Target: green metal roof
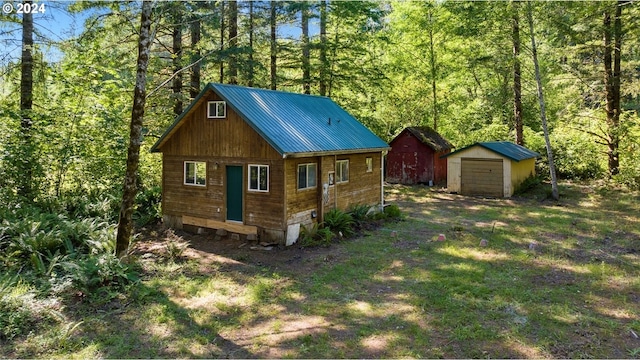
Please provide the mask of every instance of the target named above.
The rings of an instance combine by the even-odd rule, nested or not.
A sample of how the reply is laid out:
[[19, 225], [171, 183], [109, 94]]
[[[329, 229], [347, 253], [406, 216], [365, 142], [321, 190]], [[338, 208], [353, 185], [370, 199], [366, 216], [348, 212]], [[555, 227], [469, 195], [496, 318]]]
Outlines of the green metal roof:
[[209, 83], [192, 103], [155, 144], [151, 150], [155, 152], [176, 126], [206, 92], [213, 91], [219, 96], [276, 150], [284, 157], [314, 154], [366, 151], [380, 151], [390, 149], [387, 144], [328, 97], [301, 94], [223, 84]]
[[478, 142], [442, 156], [441, 159], [466, 150], [475, 146], [479, 146], [517, 162], [527, 159], [541, 157], [538, 153], [530, 150], [520, 145], [506, 141], [498, 141], [494, 142]]

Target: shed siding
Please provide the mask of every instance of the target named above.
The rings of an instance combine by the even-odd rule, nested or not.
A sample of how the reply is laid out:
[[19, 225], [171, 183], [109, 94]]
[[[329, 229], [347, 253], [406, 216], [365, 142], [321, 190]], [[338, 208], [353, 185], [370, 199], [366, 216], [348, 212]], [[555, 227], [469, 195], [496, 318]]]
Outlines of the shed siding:
[[[381, 203], [381, 153], [363, 153], [357, 154], [303, 158], [293, 158], [285, 160], [286, 186], [286, 217], [289, 224], [299, 222], [305, 225], [317, 220], [311, 219], [310, 212], [315, 210], [321, 220], [324, 213], [336, 207], [342, 210], [346, 210], [350, 207], [357, 204], [375, 205]], [[299, 164], [317, 163], [317, 186], [312, 189], [298, 189], [297, 169]], [[329, 183], [329, 172], [335, 172], [335, 160], [349, 160], [349, 182], [337, 183], [328, 187], [328, 198], [323, 198], [323, 185]], [[368, 157], [372, 158], [373, 167], [371, 172], [367, 172], [366, 161]]]
[[[161, 148], [163, 155], [163, 214], [175, 218], [175, 226], [179, 227], [181, 223], [180, 217], [184, 215], [220, 221], [226, 221], [226, 166], [230, 165], [243, 166], [243, 223], [269, 229], [283, 230], [284, 224], [284, 160], [263, 138], [227, 106], [227, 119], [206, 119], [206, 102], [212, 100], [219, 100], [212, 92], [201, 99], [183, 121], [180, 126]], [[184, 161], [205, 161], [207, 165], [207, 182], [206, 187], [183, 185]], [[248, 191], [248, 164], [269, 165], [269, 193]]]
[[434, 163], [434, 183], [439, 184], [446, 184], [447, 178], [447, 158], [439, 158], [442, 156], [450, 152], [450, 150], [440, 152], [436, 153], [433, 157]]
[[[312, 222], [311, 215], [311, 211], [318, 211], [318, 194], [321, 187], [318, 177], [318, 170], [321, 164], [319, 157], [310, 157], [308, 158], [294, 158], [285, 160], [286, 192], [286, 212], [285, 214], [288, 224], [300, 223], [306, 225]], [[316, 164], [316, 186], [312, 188], [302, 189], [298, 189], [298, 165], [312, 163]]]
[[433, 149], [422, 142], [414, 135], [409, 131], [405, 130], [391, 142], [392, 149], [387, 156], [387, 167], [386, 181], [393, 183], [410, 184], [427, 183], [432, 180], [435, 183], [445, 182], [447, 174], [447, 160], [439, 158], [450, 151], [435, 152]]
[[480, 146], [474, 146], [447, 157], [448, 163], [447, 190], [451, 192], [462, 193], [461, 178], [462, 174], [461, 161], [463, 158], [467, 159], [472, 158], [481, 159], [503, 159], [503, 196], [508, 197], [512, 196], [515, 190], [520, 183], [529, 176], [535, 173], [535, 158], [523, 160], [519, 162], [514, 161], [495, 153]]
[[[269, 228], [282, 229], [283, 225], [282, 219], [284, 186], [282, 174], [284, 170], [282, 160], [271, 160], [211, 157], [187, 157], [163, 154], [163, 176], [164, 180], [163, 195], [163, 215], [180, 216], [184, 215], [221, 221], [226, 221], [226, 165], [237, 165], [243, 167], [243, 224]], [[183, 185], [183, 164], [184, 160], [199, 161], [205, 161], [207, 165], [207, 183], [206, 187]], [[248, 164], [269, 165], [269, 193], [248, 191]]]
[[[163, 195], [162, 204], [165, 221], [171, 226], [181, 228], [185, 215], [193, 225], [204, 224], [218, 224], [227, 220], [227, 166], [242, 166], [242, 222], [246, 227], [255, 226], [261, 239], [284, 241], [299, 225], [321, 220], [324, 213], [335, 206], [343, 210], [354, 204], [381, 204], [381, 152], [374, 152], [300, 158], [284, 158], [255, 130], [227, 105], [227, 117], [223, 119], [206, 119], [206, 106], [208, 101], [222, 100], [211, 91], [204, 95], [172, 129], [170, 135], [157, 148], [163, 155]], [[206, 186], [184, 185], [184, 161], [201, 161], [207, 164]], [[269, 188], [267, 192], [250, 191], [248, 183], [249, 165], [269, 165]], [[323, 184], [328, 183], [329, 172], [335, 172], [335, 160], [349, 159], [349, 182], [329, 186], [328, 198], [323, 198]], [[316, 188], [298, 190], [298, 164], [317, 163]], [[367, 173], [366, 157], [372, 158], [373, 170]], [[242, 226], [234, 222], [232, 226]], [[229, 199], [235, 199], [231, 193]], [[311, 212], [317, 215], [314, 219]]]
[[159, 149], [164, 153], [173, 155], [196, 156], [212, 156], [236, 158], [281, 159], [281, 155], [227, 105], [227, 119], [206, 119], [206, 107], [207, 101], [220, 100], [213, 92], [202, 98], [185, 117], [173, 134]]
[[387, 158], [388, 164], [387, 181], [395, 183], [410, 184], [424, 183], [433, 179], [433, 157], [434, 153], [432, 149], [422, 143], [410, 132], [405, 130], [402, 135], [396, 138], [392, 144], [392, 149], [389, 153]]
[[[350, 206], [358, 204], [373, 205], [381, 203], [381, 172], [380, 168], [381, 160], [381, 153], [365, 153], [361, 154], [355, 154], [347, 156], [337, 156], [337, 160], [349, 159], [349, 181], [344, 183], [336, 183], [337, 208], [344, 210], [348, 209]], [[373, 169], [370, 173], [366, 171], [366, 157], [372, 157], [373, 165]]]
[[526, 179], [531, 176], [535, 174], [535, 163], [536, 159], [532, 158], [516, 162], [512, 162], [511, 171], [511, 187], [509, 195], [513, 195], [513, 193], [519, 185]]

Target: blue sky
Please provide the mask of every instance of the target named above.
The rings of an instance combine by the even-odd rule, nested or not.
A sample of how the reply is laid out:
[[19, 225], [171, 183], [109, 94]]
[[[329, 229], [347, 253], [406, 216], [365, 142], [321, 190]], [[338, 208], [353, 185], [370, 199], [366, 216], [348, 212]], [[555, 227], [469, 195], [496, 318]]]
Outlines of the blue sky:
[[[73, 1], [42, 1], [37, 4], [43, 4], [45, 8], [39, 8], [45, 12], [38, 12], [33, 14], [34, 26], [36, 33], [40, 35], [36, 37], [36, 41], [49, 60], [54, 60], [59, 54], [54, 44], [78, 35], [81, 33], [85, 21], [89, 14], [85, 12], [80, 14], [69, 14], [65, 9]], [[19, 23], [10, 23], [4, 21], [0, 23], [0, 43], [3, 50], [0, 56], [0, 62], [5, 63], [9, 61], [14, 61], [20, 57], [21, 41], [22, 31]], [[10, 15], [21, 17], [21, 15], [16, 12], [21, 1], [11, 1], [3, 0], [2, 5], [11, 4], [13, 9]], [[5, 15], [7, 10], [11, 8], [2, 8]]]
[[[40, 12], [33, 14], [36, 33], [42, 35], [35, 40], [49, 61], [56, 61], [60, 57], [60, 53], [54, 44], [79, 35], [83, 29], [84, 23], [89, 16], [99, 10], [89, 10], [81, 13], [71, 14], [65, 9], [76, 1], [72, 0], [56, 0], [54, 1], [40, 1], [36, 4], [44, 4], [44, 8], [38, 8], [44, 10], [44, 13]], [[21, 41], [21, 28], [18, 22], [8, 22], [3, 19], [0, 23], [0, 49], [4, 49], [0, 53], [0, 65], [13, 61], [17, 61], [20, 57]], [[299, 37], [301, 32], [299, 27], [295, 25], [278, 24], [278, 37]], [[16, 11], [22, 2], [21, 0], [3, 0], [2, 5], [10, 4], [13, 9], [11, 15], [21, 17]], [[318, 35], [318, 28], [317, 19], [312, 19], [310, 26], [310, 36]]]

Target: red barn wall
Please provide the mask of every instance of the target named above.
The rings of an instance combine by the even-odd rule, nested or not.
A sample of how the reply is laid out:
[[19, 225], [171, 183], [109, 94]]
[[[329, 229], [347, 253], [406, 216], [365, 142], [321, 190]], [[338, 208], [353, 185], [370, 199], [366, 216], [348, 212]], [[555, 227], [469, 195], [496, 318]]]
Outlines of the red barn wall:
[[447, 154], [452, 150], [444, 150], [446, 151], [439, 152], [434, 155], [434, 183], [446, 185], [447, 179], [447, 158], [440, 158], [441, 156]]
[[437, 177], [443, 174], [446, 181], [446, 158], [442, 164], [442, 160], [432, 149], [421, 142], [406, 129], [403, 133], [399, 136], [390, 144], [392, 148], [387, 155], [387, 181], [393, 183], [410, 184], [427, 183], [431, 180], [438, 182], [444, 180]]

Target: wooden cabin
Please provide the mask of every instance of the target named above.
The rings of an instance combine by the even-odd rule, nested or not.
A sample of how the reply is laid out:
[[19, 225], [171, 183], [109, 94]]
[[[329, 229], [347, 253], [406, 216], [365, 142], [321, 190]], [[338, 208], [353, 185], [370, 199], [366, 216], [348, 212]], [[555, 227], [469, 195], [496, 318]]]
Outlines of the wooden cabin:
[[162, 182], [163, 192], [162, 203], [163, 221], [171, 227], [180, 228], [187, 225], [203, 228], [221, 229], [263, 241], [280, 242], [289, 245], [297, 240], [301, 224], [309, 224], [322, 221], [324, 213], [334, 208], [345, 210], [356, 204], [383, 205], [383, 157], [389, 146], [329, 98], [230, 85], [209, 83], [152, 147], [151, 152], [161, 152], [163, 163]]
[[407, 127], [390, 142], [391, 149], [387, 156], [386, 178], [387, 182], [405, 184], [417, 184], [422, 183], [427, 184], [446, 183], [447, 175], [447, 160], [440, 157], [450, 152], [453, 146], [437, 132], [428, 126], [421, 127]]
[[506, 141], [498, 142], [479, 142], [442, 156], [448, 160], [447, 191], [467, 195], [475, 195], [499, 197], [508, 197], [512, 196], [517, 186], [530, 176], [535, 175], [535, 161], [540, 155], [522, 146]]

